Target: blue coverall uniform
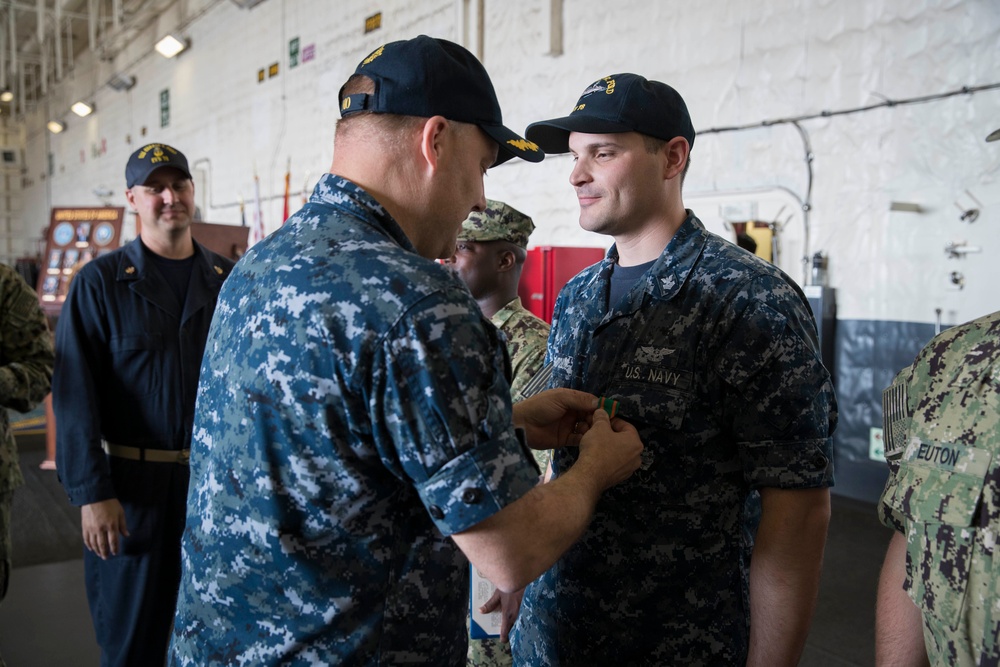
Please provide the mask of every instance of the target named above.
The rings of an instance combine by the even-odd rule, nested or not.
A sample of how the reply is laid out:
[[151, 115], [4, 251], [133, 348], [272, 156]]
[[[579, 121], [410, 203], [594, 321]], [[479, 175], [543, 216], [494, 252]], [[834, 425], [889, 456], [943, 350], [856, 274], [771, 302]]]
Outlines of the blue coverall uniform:
[[57, 326], [53, 403], [57, 422], [57, 469], [71, 503], [80, 506], [117, 497], [124, 509], [129, 536], [123, 537], [119, 555], [103, 560], [89, 551], [84, 552], [87, 594], [104, 666], [163, 664], [180, 576], [180, 540], [184, 525], [189, 470], [186, 464], [127, 459], [106, 454], [101, 442], [148, 451], [189, 449], [201, 359], [219, 291], [234, 263], [196, 244], [192, 272], [184, 303], [180, 303], [138, 238], [129, 245], [85, 264], [75, 277]]

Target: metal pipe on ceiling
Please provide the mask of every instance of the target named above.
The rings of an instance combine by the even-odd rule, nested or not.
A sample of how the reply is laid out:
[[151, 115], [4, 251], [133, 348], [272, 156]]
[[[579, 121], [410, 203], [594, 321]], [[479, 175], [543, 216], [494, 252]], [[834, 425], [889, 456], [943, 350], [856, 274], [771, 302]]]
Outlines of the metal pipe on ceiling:
[[[12, 7], [9, 14], [9, 20], [8, 24], [9, 30], [10, 60], [10, 68], [12, 72], [18, 72], [18, 65], [16, 35], [16, 15]], [[23, 103], [21, 108], [23, 109]]]
[[71, 24], [69, 28], [66, 32], [67, 40], [67, 52], [69, 55], [69, 63], [71, 72], [74, 68], [74, 55], [75, 53], [73, 43], [73, 32]]
[[18, 108], [22, 113], [26, 107], [25, 78], [25, 66], [22, 64], [17, 67], [18, 79], [18, 97], [19, 103]]
[[7, 45], [8, 37], [5, 22], [0, 25], [0, 90], [8, 90], [7, 65]]
[[49, 54], [48, 48], [45, 48], [45, 43], [44, 40], [41, 44], [40, 61], [40, 67], [38, 84], [40, 88], [41, 95], [46, 95], [48, 91]]
[[97, 49], [97, 37], [98, 11], [97, 0], [88, 0], [88, 24], [89, 46], [90, 51], [94, 53]]
[[61, 3], [57, 1], [54, 8], [54, 39], [55, 61], [55, 79], [57, 82], [62, 80], [62, 41], [61, 37], [62, 27], [62, 7]]

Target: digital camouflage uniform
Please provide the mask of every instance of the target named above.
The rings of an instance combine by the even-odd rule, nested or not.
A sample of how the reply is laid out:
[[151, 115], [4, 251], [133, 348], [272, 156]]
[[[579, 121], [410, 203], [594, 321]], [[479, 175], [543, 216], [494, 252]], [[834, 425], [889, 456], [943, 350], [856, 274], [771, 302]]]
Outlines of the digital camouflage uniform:
[[531, 490], [538, 477], [511, 425], [511, 406], [500, 341], [463, 284], [441, 265], [419, 256], [396, 222], [372, 197], [347, 180], [329, 173], [320, 179], [309, 202], [277, 231], [246, 253], [223, 288], [205, 356], [194, 430], [188, 522], [182, 544], [184, 573], [177, 609], [170, 664], [196, 666], [242, 664], [352, 665], [465, 664], [468, 563], [449, 536], [475, 525]]
[[[491, 318], [491, 322], [504, 334], [512, 368], [511, 396], [514, 403], [525, 398], [520, 392], [528, 381], [543, 368], [549, 325], [522, 306], [519, 298], [515, 298]], [[496, 639], [470, 639], [469, 646], [468, 665], [478, 667], [499, 667], [512, 664], [509, 644]], [[551, 450], [530, 449], [530, 451], [542, 474], [546, 470]]]
[[931, 664], [984, 667], [1000, 665], [1000, 553], [997, 548], [1000, 531], [1000, 311], [938, 334], [919, 354], [912, 365], [899, 373], [884, 394], [885, 448], [890, 474], [879, 504], [882, 523], [901, 532], [907, 539], [905, 589], [922, 612], [924, 641]]
[[0, 601], [5, 597], [11, 565], [10, 507], [14, 490], [24, 483], [19, 465], [15, 439], [9, 423], [8, 408], [23, 412], [31, 411], [49, 392], [54, 358], [52, 338], [36, 294], [11, 267], [0, 263]]
[[525, 399], [522, 391], [529, 380], [539, 372], [544, 365], [547, 341], [550, 329], [550, 325], [523, 307], [520, 298], [515, 298], [493, 316], [490, 321], [506, 336], [506, 344], [512, 366], [511, 394], [514, 402]]
[[[518, 296], [490, 317], [491, 321], [503, 334], [512, 369], [511, 390], [512, 402], [517, 402], [527, 397], [522, 394], [524, 387], [544, 366], [549, 326], [546, 322], [524, 308]], [[504, 240], [525, 250], [534, 225], [531, 218], [504, 202], [488, 199], [486, 209], [481, 212], [472, 212], [463, 223], [457, 240], [484, 243]], [[511, 665], [510, 646], [497, 639], [470, 639], [468, 661], [469, 667], [499, 667]], [[548, 464], [550, 451], [532, 449], [531, 453], [543, 474]]]
[[[553, 365], [551, 385], [578, 389], [619, 400], [619, 415], [636, 426], [644, 444], [641, 467], [629, 479], [603, 493], [590, 526], [579, 542], [527, 589], [512, 641], [515, 662], [527, 665], [737, 665], [746, 661], [750, 624], [748, 590], [749, 565], [759, 512], [761, 487], [800, 488], [828, 487], [833, 483], [831, 435], [836, 423], [835, 397], [828, 373], [819, 360], [813, 316], [804, 294], [779, 269], [712, 234], [690, 213], [662, 254], [611, 313], [607, 306], [610, 277], [618, 253], [613, 246], [604, 261], [581, 272], [561, 291], [555, 309], [548, 358]], [[561, 448], [552, 458], [556, 476], [573, 464], [577, 451]]]
[[[524, 308], [518, 296], [490, 317], [491, 321], [504, 335], [512, 370], [511, 389], [512, 402], [517, 402], [527, 397], [522, 393], [529, 381], [543, 368], [547, 342], [550, 329], [549, 324]], [[508, 204], [497, 200], [487, 199], [487, 208], [481, 212], [472, 212], [463, 223], [457, 240], [484, 243], [495, 241], [506, 241], [526, 250], [529, 237], [534, 229], [533, 219]], [[540, 467], [544, 471], [548, 461], [548, 452], [531, 450]]]

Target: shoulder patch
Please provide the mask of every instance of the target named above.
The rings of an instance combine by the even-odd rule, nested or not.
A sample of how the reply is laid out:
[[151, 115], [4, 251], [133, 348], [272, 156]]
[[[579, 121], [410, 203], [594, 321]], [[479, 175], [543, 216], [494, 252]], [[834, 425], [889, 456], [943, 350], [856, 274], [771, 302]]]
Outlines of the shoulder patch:
[[890, 460], [898, 458], [903, 452], [907, 446], [906, 436], [910, 417], [907, 404], [908, 393], [905, 383], [895, 383], [883, 391], [882, 399], [883, 415], [883, 433], [885, 457]]
[[521, 393], [526, 398], [534, 395], [548, 388], [552, 373], [553, 366], [550, 362], [542, 368], [524, 387]]

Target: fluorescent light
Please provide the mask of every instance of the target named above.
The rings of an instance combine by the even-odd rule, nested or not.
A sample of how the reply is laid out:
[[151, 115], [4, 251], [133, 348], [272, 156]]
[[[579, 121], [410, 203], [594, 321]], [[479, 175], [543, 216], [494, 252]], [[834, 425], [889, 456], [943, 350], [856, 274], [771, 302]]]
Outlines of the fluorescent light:
[[14, 98], [13, 92], [8, 89], [4, 89], [0, 94], [0, 102], [7, 103], [11, 102]]
[[155, 48], [161, 55], [167, 58], [172, 58], [187, 48], [187, 40], [183, 40], [170, 33], [156, 43]]
[[47, 129], [54, 134], [58, 134], [64, 130], [64, 124], [56, 120], [52, 120], [47, 123]]
[[78, 101], [71, 106], [71, 110], [80, 117], [84, 117], [90, 115], [93, 111], [93, 105]]

